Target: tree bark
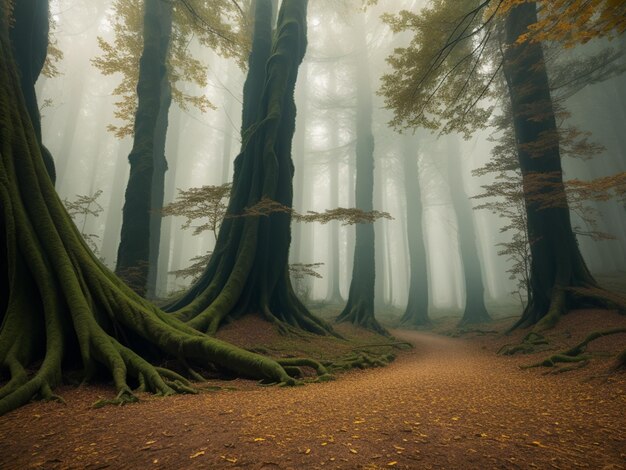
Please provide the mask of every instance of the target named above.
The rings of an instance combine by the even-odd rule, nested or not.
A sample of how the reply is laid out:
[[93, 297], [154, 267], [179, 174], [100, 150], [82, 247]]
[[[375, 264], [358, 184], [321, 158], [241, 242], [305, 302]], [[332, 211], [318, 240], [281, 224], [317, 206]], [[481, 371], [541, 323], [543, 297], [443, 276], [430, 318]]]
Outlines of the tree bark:
[[138, 105], [135, 117], [133, 147], [129, 156], [130, 174], [125, 196], [120, 244], [118, 250], [116, 273], [132, 288], [143, 297], [146, 293], [150, 251], [150, 220], [152, 204], [152, 187], [154, 171], [155, 141], [158, 117], [160, 112], [163, 80], [167, 80], [166, 61], [169, 45], [171, 21], [167, 26], [163, 20], [164, 15], [171, 17], [171, 4], [157, 0], [146, 0], [144, 13], [143, 48], [139, 70], [139, 79], [137, 87]]
[[[161, 81], [161, 91], [159, 111], [156, 123], [156, 130], [154, 137], [153, 161], [154, 166], [152, 182], [152, 189], [150, 223], [149, 269], [147, 281], [147, 297], [155, 298], [162, 293], [157, 292], [157, 281], [159, 273], [159, 260], [161, 244], [162, 211], [165, 192], [165, 178], [168, 168], [168, 164], [165, 152], [167, 132], [169, 123], [169, 113], [172, 100], [171, 85], [166, 74]], [[172, 28], [171, 10], [166, 9], [161, 16], [161, 47], [167, 50]]]
[[35, 90], [35, 84], [43, 68], [47, 56], [49, 23], [49, 9], [47, 0], [21, 0], [13, 3], [13, 22], [10, 32], [10, 39], [20, 79], [20, 83], [26, 106], [48, 173], [54, 184], [56, 176], [54, 162], [52, 156], [42, 141], [41, 118]]
[[426, 251], [422, 223], [423, 211], [419, 175], [417, 139], [403, 136], [403, 153], [402, 157], [404, 173], [404, 183], [406, 198], [406, 214], [410, 267], [410, 275], [408, 299], [407, 305], [401, 320], [401, 324], [408, 327], [417, 327], [430, 325], [431, 321], [428, 315], [428, 276], [426, 258]]
[[574, 307], [591, 303], [599, 306], [626, 308], [626, 300], [600, 289], [587, 267], [580, 251], [571, 227], [570, 215], [563, 183], [558, 134], [541, 43], [524, 42], [516, 45], [517, 38], [527, 30], [529, 26], [537, 21], [536, 3], [532, 2], [518, 5], [509, 12], [505, 21], [505, 32], [506, 48], [503, 67], [510, 95], [518, 154], [523, 179], [531, 254], [531, 267], [529, 299], [522, 316], [513, 328], [536, 325], [541, 328], [552, 327], [558, 320], [559, 316]]
[[[235, 319], [247, 313], [256, 312], [283, 329], [294, 327], [325, 335], [332, 331], [329, 325], [312, 315], [296, 297], [289, 278], [288, 266], [291, 214], [287, 211], [272, 211], [266, 216], [245, 215], [245, 209], [272, 200], [287, 208], [291, 208], [293, 196], [292, 180], [294, 171], [290, 153], [295, 126], [296, 109], [293, 97], [298, 69], [306, 49], [306, 20], [307, 0], [284, 0], [279, 15], [277, 29], [271, 53], [265, 62], [251, 56], [248, 79], [245, 85], [243, 123], [249, 127], [243, 131], [242, 152], [236, 157], [233, 185], [226, 217], [220, 228], [214, 252], [205, 272], [188, 292], [168, 307], [177, 317], [200, 331], [215, 332], [226, 319]], [[255, 31], [268, 31], [267, 22], [271, 20], [271, 1], [258, 0]], [[263, 84], [262, 94], [253, 93], [260, 78]], [[264, 24], [257, 21], [263, 12]], [[259, 50], [253, 46], [252, 56]]]

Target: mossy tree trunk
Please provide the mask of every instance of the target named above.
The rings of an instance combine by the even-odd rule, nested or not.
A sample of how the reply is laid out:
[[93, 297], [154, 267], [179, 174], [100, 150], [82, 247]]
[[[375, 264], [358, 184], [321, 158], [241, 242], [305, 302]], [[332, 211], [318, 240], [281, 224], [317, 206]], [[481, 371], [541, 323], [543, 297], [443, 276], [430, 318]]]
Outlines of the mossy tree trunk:
[[459, 246], [465, 283], [466, 298], [463, 314], [459, 325], [477, 324], [491, 321], [484, 302], [484, 288], [481, 262], [478, 255], [478, 249], [476, 241], [476, 230], [471, 201], [464, 187], [464, 183], [462, 173], [463, 167], [458, 145], [450, 145], [449, 166], [449, 180], [453, 205], [457, 217]]
[[61, 381], [62, 372], [73, 365], [85, 381], [100, 371], [108, 371], [118, 392], [117, 402], [131, 401], [135, 398], [128, 386], [134, 384], [145, 390], [163, 394], [190, 390], [181, 377], [173, 372], [153, 366], [140, 354], [149, 349], [160, 358], [178, 358], [185, 364], [206, 367], [215, 365], [246, 377], [293, 383], [281, 365], [274, 361], [202, 334], [158, 309], [131, 290], [94, 257], [63, 207], [44, 166], [35, 132], [29, 117], [8, 38], [9, 20], [6, 2], [0, 2], [0, 239], [0, 319], [0, 374], [8, 374], [8, 381], [0, 390], [0, 415], [27, 403], [34, 398], [54, 398], [53, 390]]
[[[357, 79], [356, 88], [357, 101], [356, 118], [356, 181], [355, 196], [356, 208], [366, 212], [373, 211], [374, 161], [374, 137], [372, 131], [372, 100], [365, 34], [363, 19], [359, 15], [357, 27], [357, 32], [359, 44], [356, 54], [357, 65], [356, 74]], [[370, 223], [357, 223], [356, 228], [356, 235], [352, 275], [347, 304], [335, 321], [340, 322], [349, 322], [377, 332], [381, 334], [387, 334], [386, 330], [375, 320], [374, 298], [375, 280], [375, 246], [374, 225]]]
[[144, 0], [143, 47], [139, 68], [139, 77], [137, 87], [138, 105], [135, 117], [133, 147], [129, 155], [130, 173], [125, 195], [120, 243], [117, 257], [116, 272], [130, 287], [144, 297], [146, 291], [149, 267], [150, 247], [150, 223], [153, 198], [153, 184], [156, 129], [160, 113], [163, 81], [167, 79], [166, 61], [171, 33], [171, 25], [172, 3], [157, 0]]
[[413, 137], [403, 136], [403, 165], [407, 215], [406, 214], [410, 265], [408, 302], [404, 313], [401, 319], [401, 324], [408, 327], [414, 327], [425, 326], [431, 323], [428, 314], [428, 277], [425, 246], [422, 226], [423, 208], [422, 203], [419, 176], [417, 139]]
[[[161, 214], [165, 195], [165, 178], [168, 168], [168, 164], [165, 152], [167, 132], [169, 125], [169, 111], [172, 100], [171, 85], [166, 73], [161, 83], [161, 99], [156, 126], [153, 161], [154, 166], [152, 184], [152, 194], [150, 220], [150, 236], [149, 269], [147, 281], [147, 298], [155, 298], [163, 293], [157, 291], [157, 281], [159, 274], [159, 263], [161, 243], [161, 230], [163, 218]], [[162, 18], [163, 27], [162, 32], [162, 47], [166, 47], [171, 29], [171, 16], [167, 17], [167, 12]]]
[[35, 84], [44, 66], [47, 54], [49, 23], [49, 9], [47, 0], [21, 0], [13, 2], [13, 22], [9, 33], [14, 56], [19, 73], [20, 82], [29, 116], [31, 120], [46, 168], [51, 179], [54, 183], [56, 179], [55, 165], [52, 156], [42, 142], [41, 118], [35, 90]]
[[530, 289], [528, 303], [521, 318], [514, 327], [536, 325], [541, 328], [549, 327], [555, 324], [561, 314], [572, 308], [589, 304], [605, 307], [626, 309], [626, 300], [600, 289], [587, 267], [581, 254], [571, 226], [570, 215], [563, 182], [558, 133], [550, 92], [546, 68], [541, 44], [526, 42], [516, 44], [517, 38], [527, 31], [528, 26], [537, 21], [536, 3], [530, 2], [512, 8], [505, 21], [505, 32], [507, 47], [504, 59], [504, 71], [510, 94], [519, 161], [523, 176], [531, 259]]
[[296, 111], [294, 100], [294, 90], [298, 69], [306, 49], [306, 0], [284, 0], [280, 9], [277, 28], [269, 57], [264, 62], [255, 56], [264, 54], [266, 41], [271, 30], [271, 2], [267, 0], [256, 0], [255, 32], [248, 76], [244, 90], [244, 125], [242, 151], [236, 158], [233, 184], [227, 214], [220, 228], [213, 254], [205, 272], [188, 292], [168, 307], [177, 317], [200, 331], [213, 332], [227, 319], [232, 320], [248, 313], [255, 312], [284, 329], [287, 325], [321, 334], [333, 331], [326, 323], [313, 316], [296, 297], [288, 275], [288, 257], [291, 234], [290, 230], [291, 214], [282, 211], [272, 212], [266, 216], [241, 216], [246, 209], [268, 199], [291, 208], [293, 196], [292, 180], [294, 171], [291, 155], [291, 145], [294, 132]]

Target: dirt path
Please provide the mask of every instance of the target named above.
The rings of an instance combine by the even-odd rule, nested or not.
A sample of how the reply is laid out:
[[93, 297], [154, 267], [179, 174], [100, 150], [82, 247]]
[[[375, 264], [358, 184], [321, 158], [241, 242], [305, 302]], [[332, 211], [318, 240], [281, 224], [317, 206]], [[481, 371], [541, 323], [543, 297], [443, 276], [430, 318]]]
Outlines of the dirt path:
[[414, 332], [395, 332], [397, 337], [413, 342], [417, 347], [386, 368], [348, 373], [335, 382], [298, 387], [224, 391], [196, 396], [179, 396], [162, 399], [148, 397], [137, 405], [115, 408], [91, 409], [90, 404], [111, 390], [90, 388], [63, 392], [69, 406], [37, 403], [0, 418], [0, 468], [245, 468], [249, 469], [310, 468], [584, 468], [603, 469], [626, 468], [626, 404], [624, 374], [611, 383], [596, 380], [585, 383], [566, 375], [544, 376], [535, 370], [518, 370], [519, 359], [505, 359], [481, 348], [478, 342]]

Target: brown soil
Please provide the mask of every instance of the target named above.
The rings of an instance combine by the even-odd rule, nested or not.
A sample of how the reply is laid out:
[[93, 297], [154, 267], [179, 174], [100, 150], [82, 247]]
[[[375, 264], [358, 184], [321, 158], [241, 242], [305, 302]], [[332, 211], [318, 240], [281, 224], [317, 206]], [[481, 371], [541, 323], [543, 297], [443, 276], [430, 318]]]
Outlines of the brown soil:
[[[193, 396], [155, 397], [142, 394], [140, 403], [122, 407], [91, 408], [96, 399], [113, 395], [110, 387], [66, 388], [60, 391], [68, 404], [34, 403], [0, 418], [0, 469], [53, 468], [167, 469], [198, 468], [294, 469], [309, 468], [425, 468], [577, 468], [609, 469], [626, 468], [626, 373], [606, 374], [616, 352], [626, 347], [626, 334], [613, 335], [593, 344], [594, 359], [586, 368], [556, 375], [545, 374], [545, 369], [520, 370], [519, 365], [534, 363], [564, 346], [576, 344], [589, 331], [626, 325], [626, 319], [613, 313], [586, 311], [569, 314], [549, 335], [553, 350], [522, 356], [504, 357], [494, 354], [503, 344], [519, 342], [525, 332], [506, 337], [488, 330], [503, 331], [510, 321], [503, 321], [452, 337], [423, 332], [394, 331], [396, 337], [414, 342], [415, 349], [402, 353], [389, 367], [344, 373], [336, 381], [290, 388], [262, 387], [239, 380], [220, 384], [236, 388]], [[244, 343], [259, 326], [252, 319], [243, 329], [228, 328], [222, 336]], [[254, 341], [271, 342], [273, 338], [260, 335]], [[437, 331], [450, 331], [445, 322]]]

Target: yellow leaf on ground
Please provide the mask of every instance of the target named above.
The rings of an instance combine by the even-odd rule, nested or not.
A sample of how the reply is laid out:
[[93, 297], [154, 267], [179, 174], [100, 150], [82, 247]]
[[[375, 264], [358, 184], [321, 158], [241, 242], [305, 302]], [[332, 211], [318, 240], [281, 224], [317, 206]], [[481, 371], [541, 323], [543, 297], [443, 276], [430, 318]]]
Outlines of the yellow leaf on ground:
[[305, 450], [305, 454], [310, 454], [311, 450], [312, 449], [308, 448]]
[[392, 462], [388, 462], [387, 465], [389, 466], [393, 466], [397, 465], [397, 461], [390, 461]]
[[191, 459], [196, 458], [200, 456], [205, 454], [205, 451], [200, 451], [198, 452], [197, 452], [191, 455], [190, 456]]
[[267, 439], [260, 437], [256, 437], [258, 438], [254, 438], [254, 442], [257, 442], [264, 441]]
[[356, 454], [357, 452], [355, 449], [351, 448], [348, 450], [352, 453]]

